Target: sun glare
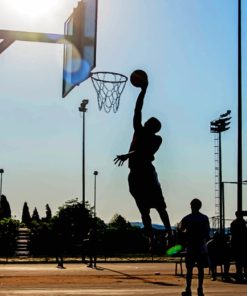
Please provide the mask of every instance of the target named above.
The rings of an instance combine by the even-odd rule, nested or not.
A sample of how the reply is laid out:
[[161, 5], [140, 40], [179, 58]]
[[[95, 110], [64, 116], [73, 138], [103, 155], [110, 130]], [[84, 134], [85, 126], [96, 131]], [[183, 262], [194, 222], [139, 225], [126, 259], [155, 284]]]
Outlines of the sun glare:
[[58, 0], [10, 0], [9, 3], [16, 12], [17, 13], [24, 16], [32, 18], [40, 18], [45, 16], [48, 14], [52, 13], [52, 10], [54, 13], [54, 9], [58, 2]]

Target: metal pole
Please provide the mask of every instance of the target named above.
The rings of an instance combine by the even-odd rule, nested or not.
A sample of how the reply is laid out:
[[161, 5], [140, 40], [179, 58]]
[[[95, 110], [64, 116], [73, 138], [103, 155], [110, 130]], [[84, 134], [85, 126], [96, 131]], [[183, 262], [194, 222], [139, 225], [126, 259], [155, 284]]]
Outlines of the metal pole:
[[98, 171], [94, 171], [94, 218], [96, 218], [96, 178], [98, 174]]
[[241, 0], [238, 0], [238, 147], [237, 152], [238, 150], [237, 161], [237, 209], [238, 211], [242, 211], [242, 68], [241, 61], [242, 63], [241, 46]]
[[[4, 30], [0, 30], [0, 39], [4, 40], [0, 43], [0, 54], [16, 41], [17, 41], [40, 42], [58, 44], [64, 44], [71, 43], [75, 44], [75, 36], [73, 35], [65, 35], [49, 33], [30, 32], [20, 31]], [[83, 44], [91, 46], [94, 42], [93, 38], [84, 36], [83, 40]]]
[[87, 105], [89, 101], [85, 99], [81, 102], [79, 109], [80, 113], [81, 111], [83, 116], [82, 119], [82, 202], [84, 208], [85, 206], [85, 113], [87, 110], [86, 105]]
[[220, 217], [219, 216], [220, 222], [220, 232], [222, 235], [222, 156], [221, 139], [221, 132], [219, 132], [219, 193], [220, 201], [219, 205], [220, 207], [219, 211]]
[[84, 208], [85, 206], [85, 111], [83, 111], [82, 129], [82, 202]]
[[3, 181], [2, 176], [4, 172], [4, 169], [0, 169], [1, 178], [0, 183], [0, 198], [2, 195], [2, 183]]
[[225, 193], [224, 188], [224, 182], [221, 182], [222, 186], [221, 185], [222, 191], [222, 223], [223, 233], [225, 236], [225, 204], [224, 191]]

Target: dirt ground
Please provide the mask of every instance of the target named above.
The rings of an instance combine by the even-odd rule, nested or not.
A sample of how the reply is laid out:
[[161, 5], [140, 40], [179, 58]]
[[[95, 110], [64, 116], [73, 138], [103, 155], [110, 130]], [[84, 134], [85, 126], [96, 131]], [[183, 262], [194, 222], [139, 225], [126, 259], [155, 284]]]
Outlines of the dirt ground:
[[[34, 296], [45, 295], [53, 296], [62, 295], [122, 295], [135, 296], [140, 295], [144, 296], [151, 295], [159, 296], [168, 295], [172, 296], [176, 295], [180, 295], [184, 288], [185, 278], [181, 276], [175, 276], [175, 263], [158, 263], [100, 263], [96, 269], [89, 268], [84, 264], [80, 263], [72, 264], [65, 264], [66, 269], [57, 269], [55, 264], [0, 264], [0, 295], [36, 295]], [[224, 296], [247, 295], [247, 285], [243, 285], [231, 283], [226, 283], [222, 282], [220, 276], [217, 281], [212, 282], [206, 269], [204, 288], [205, 295]], [[195, 274], [193, 282], [193, 295], [197, 295], [196, 290], [197, 279]]]

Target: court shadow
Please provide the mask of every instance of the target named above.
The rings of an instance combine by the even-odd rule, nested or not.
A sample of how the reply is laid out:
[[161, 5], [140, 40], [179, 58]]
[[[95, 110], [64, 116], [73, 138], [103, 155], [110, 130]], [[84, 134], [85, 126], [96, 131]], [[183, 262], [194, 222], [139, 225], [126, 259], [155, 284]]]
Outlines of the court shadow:
[[113, 272], [119, 275], [125, 276], [123, 277], [126, 278], [134, 280], [139, 280], [145, 283], [157, 285], [164, 286], [179, 286], [176, 284], [167, 282], [155, 281], [149, 280], [144, 278], [145, 275], [141, 276], [133, 275], [126, 273], [118, 271], [113, 269], [102, 267], [98, 267], [99, 269], [103, 271], [105, 270]]

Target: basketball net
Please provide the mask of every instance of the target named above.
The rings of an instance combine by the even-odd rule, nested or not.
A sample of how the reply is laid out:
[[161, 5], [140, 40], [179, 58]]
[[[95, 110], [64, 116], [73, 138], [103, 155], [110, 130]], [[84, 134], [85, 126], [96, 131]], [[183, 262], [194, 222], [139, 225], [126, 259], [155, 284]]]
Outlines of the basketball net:
[[125, 87], [126, 83], [128, 79], [126, 76], [118, 73], [110, 72], [93, 72], [95, 73], [91, 73], [91, 78], [92, 82], [97, 94], [97, 97], [99, 110], [102, 110], [102, 107], [105, 111], [105, 112], [109, 113], [112, 109], [115, 114], [118, 110], [120, 102], [120, 97]]

